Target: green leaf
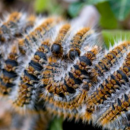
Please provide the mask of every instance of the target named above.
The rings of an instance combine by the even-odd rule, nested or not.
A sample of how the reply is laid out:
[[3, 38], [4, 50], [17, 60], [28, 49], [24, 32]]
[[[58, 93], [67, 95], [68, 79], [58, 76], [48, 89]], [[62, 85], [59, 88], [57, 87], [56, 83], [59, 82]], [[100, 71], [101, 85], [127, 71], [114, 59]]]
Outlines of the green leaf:
[[110, 0], [109, 3], [112, 10], [117, 19], [121, 21], [125, 19], [128, 15], [129, 13], [130, 15], [130, 0], [117, 0], [119, 1], [115, 0]]
[[49, 130], [63, 130], [62, 127], [63, 119], [61, 118], [54, 118], [50, 124], [50, 126]]
[[105, 42], [106, 47], [109, 48], [111, 42], [112, 46], [114, 43], [114, 42], [118, 42], [120, 40], [130, 40], [130, 31], [115, 30], [103, 30], [102, 33], [103, 38]]
[[118, 24], [118, 23], [112, 11], [108, 2], [102, 2], [104, 3], [100, 3], [96, 5], [97, 8], [101, 16], [100, 19], [100, 23], [101, 27], [105, 28], [106, 29], [112, 29], [117, 28]]
[[36, 0], [35, 4], [35, 8], [36, 12], [41, 12], [47, 8], [48, 4], [48, 2], [51, 0]]
[[68, 9], [69, 14], [73, 17], [76, 17], [79, 13], [84, 4], [85, 3], [79, 2], [75, 2], [71, 4], [70, 5]]
[[109, 1], [107, 0], [86, 0], [86, 3], [89, 4], [97, 4], [102, 2]]
[[54, 1], [52, 6], [52, 1], [49, 5], [48, 13], [49, 12], [51, 14], [57, 14], [55, 15], [59, 14], [57, 15], [63, 15], [64, 9], [61, 5], [55, 2]]

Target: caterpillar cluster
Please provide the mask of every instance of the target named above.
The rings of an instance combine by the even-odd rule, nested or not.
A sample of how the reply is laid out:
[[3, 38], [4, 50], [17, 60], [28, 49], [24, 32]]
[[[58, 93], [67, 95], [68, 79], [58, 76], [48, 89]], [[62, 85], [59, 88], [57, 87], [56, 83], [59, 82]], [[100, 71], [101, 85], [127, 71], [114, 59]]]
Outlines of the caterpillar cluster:
[[130, 41], [123, 41], [116, 43], [114, 47], [112, 47], [108, 50], [103, 47], [99, 42], [96, 34], [94, 30], [88, 27], [77, 27], [72, 23], [64, 20], [63, 18], [54, 16], [50, 17], [37, 17], [34, 15], [28, 15], [21, 12], [13, 12], [4, 20], [0, 23], [0, 93], [1, 97], [10, 102], [13, 108], [18, 112], [25, 111], [37, 113], [40, 111], [47, 111], [50, 113], [69, 119], [81, 120], [91, 122], [95, 125], [101, 126], [108, 129], [126, 130], [130, 129], [130, 113], [129, 109], [130, 99], [130, 91], [129, 87], [130, 83]]

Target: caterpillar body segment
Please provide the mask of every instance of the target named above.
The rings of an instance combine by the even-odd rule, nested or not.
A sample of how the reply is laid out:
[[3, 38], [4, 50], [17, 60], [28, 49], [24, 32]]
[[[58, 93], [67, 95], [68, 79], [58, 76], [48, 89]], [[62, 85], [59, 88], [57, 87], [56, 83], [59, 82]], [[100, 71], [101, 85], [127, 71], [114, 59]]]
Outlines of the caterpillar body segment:
[[[9, 52], [11, 47], [12, 47], [14, 42], [17, 42], [17, 38], [18, 38], [25, 34], [25, 30], [26, 32], [32, 29], [34, 25], [35, 21], [35, 16], [33, 15], [26, 19], [26, 14], [18, 12], [12, 12], [14, 13], [10, 14], [7, 20], [8, 21], [3, 22], [1, 26], [0, 27], [0, 33], [1, 31], [0, 38], [0, 43], [3, 43], [1, 44], [0, 45], [0, 68], [2, 68], [2, 67], [4, 63], [3, 63], [7, 56]], [[5, 52], [6, 50], [6, 54]]]
[[42, 77], [41, 81], [45, 84], [41, 84], [41, 88], [42, 86], [43, 88], [47, 86], [51, 81], [51, 79], [55, 78], [55, 74], [57, 74], [58, 75], [60, 71], [60, 67], [61, 68], [59, 64], [57, 63], [57, 59], [51, 56], [49, 56], [48, 59], [48, 63], [45, 67], [44, 71], [42, 73]]
[[72, 60], [73, 60], [77, 57], [80, 56], [80, 52], [81, 54], [80, 50], [83, 42], [87, 37], [87, 32], [91, 29], [89, 28], [83, 28], [77, 32], [74, 36], [70, 43], [70, 49], [68, 53], [68, 57]]
[[[114, 72], [115, 73], [111, 75], [106, 79], [105, 79], [103, 83], [99, 85], [99, 86], [96, 91], [94, 91], [92, 95], [89, 98], [88, 96], [87, 102], [87, 106], [86, 113], [90, 115], [91, 115], [91, 119], [92, 118], [92, 114], [96, 111], [96, 106], [98, 110], [98, 107], [99, 105], [104, 103], [104, 101], [109, 102], [109, 98], [113, 95], [112, 94], [116, 93], [116, 91], [120, 92], [120, 95], [122, 90], [125, 92], [126, 90], [130, 90], [129, 89], [128, 87], [125, 87], [126, 86], [128, 85], [129, 87], [129, 61], [130, 53], [129, 53], [126, 58], [124, 64], [123, 62], [123, 66], [118, 70]], [[126, 88], [123, 90], [122, 88], [124, 87]]]
[[130, 98], [129, 94], [124, 94], [122, 98], [117, 98], [111, 105], [103, 114], [99, 119], [100, 124], [105, 127], [110, 124], [115, 123], [119, 121], [120, 121], [123, 127], [124, 124], [124, 128], [129, 125], [129, 121], [128, 123], [127, 121], [123, 123], [123, 118], [122, 120], [121, 116], [123, 117], [124, 114], [126, 114], [126, 118], [129, 114], [127, 114], [127, 111], [129, 111], [130, 99]]
[[[86, 84], [86, 81], [88, 85], [89, 83], [88, 84], [87, 79], [89, 76], [89, 71], [92, 65], [93, 65], [93, 61], [95, 60], [96, 56], [96, 55], [98, 52], [98, 47], [96, 46], [94, 46], [93, 49], [88, 50], [83, 56], [80, 56], [78, 61], [77, 64], [73, 65], [72, 70], [71, 68], [71, 72], [69, 72], [68, 77], [65, 78], [65, 80], [66, 84], [71, 87], [70, 84], [71, 86], [71, 83], [73, 87], [73, 84], [71, 82], [72, 78], [73, 80], [77, 79], [77, 81], [79, 81], [77, 84], [81, 85], [83, 89], [90, 89], [85, 87], [87, 87], [87, 86], [83, 84]], [[77, 86], [77, 88], [79, 88], [78, 85]], [[79, 82], [81, 81], [81, 83], [79, 83]]]
[[5, 61], [4, 65], [1, 71], [0, 78], [0, 94], [4, 95], [8, 95], [11, 91], [15, 84], [15, 82], [14, 82], [17, 78], [18, 74], [16, 70], [17, 70], [20, 64], [17, 61], [19, 54], [18, 48], [17, 45], [14, 44], [11, 49], [10, 53]]
[[[114, 74], [113, 74], [106, 79], [103, 83], [99, 85], [97, 92], [98, 93], [100, 90], [102, 94], [106, 96], [105, 94], [108, 94], [103, 92], [107, 91], [106, 92], [108, 91], [110, 94], [111, 93], [115, 92], [114, 91], [114, 89], [120, 89], [121, 86], [126, 84], [129, 83], [129, 73], [130, 75], [129, 70], [129, 65], [130, 67], [129, 62], [130, 58], [130, 54], [128, 54], [126, 58], [124, 64], [123, 62], [123, 66], [118, 69], [120, 70], [115, 71]], [[96, 100], [96, 98], [97, 97], [93, 96], [96, 95], [96, 93], [93, 93], [95, 94], [91, 96], [92, 97], [94, 97]], [[100, 94], [98, 95], [97, 96], [101, 95]], [[111, 92], [110, 92], [109, 91], [111, 90]], [[103, 102], [98, 102], [101, 103]], [[106, 98], [107, 100], [107, 97]], [[91, 98], [90, 99], [91, 101]]]
[[38, 49], [37, 48], [34, 54], [30, 60], [27, 67], [23, 70], [23, 73], [20, 78], [20, 83], [18, 85], [17, 96], [13, 104], [15, 105], [13, 106], [20, 107], [29, 106], [30, 104], [30, 107], [34, 107], [35, 102], [38, 100], [39, 93], [40, 91], [38, 87], [39, 77], [41, 73], [44, 68], [44, 64], [48, 63], [47, 62], [47, 55], [50, 51], [50, 45], [49, 40], [47, 40], [42, 42]]
[[[120, 68], [119, 64], [123, 62], [122, 60], [124, 59], [123, 56], [126, 57], [123, 55], [126, 55], [129, 49], [130, 43], [129, 41], [124, 41], [126, 42], [123, 42], [118, 45], [110, 51], [100, 60], [90, 72], [90, 77], [92, 78], [89, 78], [93, 80], [92, 81], [94, 84], [98, 82], [100, 82], [99, 79], [102, 80], [104, 75], [108, 76], [111, 74], [107, 72], [109, 72], [109, 71], [113, 73], [113, 66], [115, 69], [115, 65], [118, 70], [118, 65]], [[109, 74], [106, 74], [107, 73]]]
[[58, 100], [54, 100], [54, 99], [50, 97], [45, 97], [47, 98], [47, 102], [46, 109], [49, 110], [51, 109], [55, 112], [53, 113], [52, 111], [53, 114], [56, 113], [59, 115], [57, 116], [63, 116], [66, 120], [66, 118], [71, 119], [75, 118], [77, 120], [82, 119], [81, 116], [82, 118], [82, 114], [79, 112], [82, 111], [83, 108], [84, 110], [83, 105], [85, 102], [87, 95], [87, 91], [85, 90], [83, 90], [70, 100], [68, 102], [67, 99], [63, 99], [63, 101]]
[[33, 58], [31, 59], [29, 63], [27, 68], [26, 69], [30, 75], [31, 74], [32, 74], [37, 77], [39, 76], [42, 69], [43, 69], [45, 63], [46, 65], [47, 61], [47, 56], [50, 51], [50, 45], [49, 40], [44, 40], [46, 41], [43, 41], [34, 54]]
[[19, 40], [19, 48], [22, 54], [25, 55], [26, 52], [29, 52], [27, 51], [28, 49], [31, 50], [33, 49], [30, 47], [36, 46], [37, 48], [38, 43], [44, 39], [45, 37], [47, 40], [47, 36], [48, 32], [50, 32], [56, 25], [57, 24], [61, 22], [61, 19], [59, 18], [55, 18], [51, 17], [49, 18], [48, 18], [44, 20], [43, 21], [40, 25], [34, 28], [29, 34], [25, 35], [25, 36], [24, 38]]
[[14, 12], [10, 14], [7, 20], [4, 24], [5, 25], [10, 25], [10, 22], [18, 22], [20, 18], [22, 15], [22, 13], [18, 12]]
[[[60, 96], [63, 97], [66, 95], [70, 94], [75, 93], [77, 88], [79, 88], [79, 87], [83, 82], [83, 78], [87, 77], [87, 72], [89, 68], [92, 64], [92, 62], [95, 58], [98, 51], [98, 49], [96, 46], [95, 48], [89, 51], [84, 55], [80, 57], [79, 58], [79, 59], [75, 65], [73, 65], [73, 66], [67, 74], [64, 79], [65, 80], [58, 81], [56, 82], [53, 77], [54, 75], [53, 76], [54, 72], [52, 71], [55, 70], [56, 66], [55, 67], [54, 69], [52, 67], [51, 71], [47, 69], [44, 71], [43, 72], [43, 77], [41, 81], [41, 86], [45, 86], [44, 87], [47, 91], [47, 92], [55, 94]], [[46, 67], [47, 68], [49, 68], [48, 64]], [[53, 64], [53, 65], [56, 65], [57, 64], [54, 64], [54, 61]]]
[[[82, 119], [81, 117], [82, 115], [80, 111], [82, 111], [83, 107], [83, 105], [82, 105], [78, 107], [78, 103], [75, 109], [73, 106], [75, 104], [76, 106], [76, 101], [79, 102], [78, 100], [80, 100], [80, 97], [79, 99], [77, 98], [74, 103], [73, 100], [71, 103], [67, 103], [66, 101], [66, 103], [58, 102], [54, 101], [53, 103], [53, 98], [51, 101], [51, 98], [49, 102], [44, 103], [46, 104], [46, 107], [47, 111], [48, 111], [54, 115], [56, 115], [60, 117], [63, 117], [65, 119], [74, 119], [78, 121], [78, 120]], [[64, 105], [68, 105], [68, 107], [64, 108]]]
[[63, 55], [63, 47], [62, 43], [63, 45], [65, 41], [68, 34], [70, 30], [71, 26], [70, 24], [64, 24], [60, 29], [58, 34], [54, 42], [51, 47], [52, 54], [57, 57], [62, 57]]
[[1, 26], [0, 25], [1, 42], [7, 42], [7, 40], [9, 40], [13, 38], [14, 39], [16, 37], [23, 35], [29, 31], [29, 30], [33, 28], [36, 21], [36, 17], [35, 15], [27, 16], [26, 14], [21, 12], [22, 13], [18, 12], [14, 12], [10, 14], [6, 22], [3, 22]]
[[71, 101], [67, 101], [67, 99], [63, 99], [63, 101], [59, 100], [56, 100], [51, 97], [46, 97], [48, 102], [51, 104], [52, 104], [56, 107], [63, 109], [65, 112], [65, 109], [70, 109], [71, 110], [76, 109], [81, 105], [82, 105], [85, 100], [87, 96], [86, 97], [87, 93], [85, 90], [82, 91], [76, 94], [77, 95], [69, 100]]
[[6, 42], [10, 39], [14, 38], [14, 35], [17, 35], [20, 31], [20, 30], [24, 25], [26, 20], [24, 19], [26, 19], [26, 15], [19, 12], [15, 12], [11, 13], [7, 19], [7, 21], [3, 22], [1, 26], [0, 27], [0, 42], [2, 43]]
[[56, 115], [65, 119], [72, 120], [73, 118], [78, 121], [80, 119], [80, 115], [79, 115], [77, 110], [69, 111], [71, 110], [65, 110], [64, 112], [64, 110], [54, 106], [55, 105], [51, 104], [48, 103], [47, 107], [47, 111], [51, 111], [49, 112], [52, 113], [54, 115]]
[[[13, 43], [17, 41], [17, 37], [18, 38], [25, 34], [25, 30], [27, 31], [32, 29], [34, 25], [35, 21], [35, 19], [36, 19], [34, 15], [32, 15], [27, 18], [26, 17], [27, 15], [21, 12], [22, 13], [18, 12], [15, 12], [11, 13], [8, 17], [7, 21], [3, 22], [0, 26], [0, 42], [4, 44], [0, 44], [0, 51], [1, 59], [2, 61], [7, 54], [4, 53], [5, 50], [7, 53], [8, 48], [12, 48], [10, 47], [14, 44]], [[29, 25], [30, 29], [27, 29]]]
[[34, 15], [32, 15], [28, 17], [25, 25], [22, 30], [22, 33], [20, 34], [26, 34], [34, 27], [37, 20], [36, 16]]

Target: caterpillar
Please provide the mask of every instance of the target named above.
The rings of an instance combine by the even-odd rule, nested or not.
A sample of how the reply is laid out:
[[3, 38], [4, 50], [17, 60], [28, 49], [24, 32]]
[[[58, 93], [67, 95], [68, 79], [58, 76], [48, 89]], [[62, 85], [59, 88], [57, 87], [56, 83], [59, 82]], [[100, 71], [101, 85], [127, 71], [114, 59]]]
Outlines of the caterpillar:
[[[21, 112], [26, 112], [33, 118], [30, 122], [30, 128], [35, 130], [46, 129], [46, 125], [42, 125], [46, 121], [44, 116], [48, 114], [49, 117], [51, 114], [60, 116], [66, 119], [82, 120], [84, 122], [91, 122], [95, 125], [101, 126], [102, 128], [122, 130], [126, 130], [130, 128], [129, 114], [130, 94], [129, 86], [130, 84], [129, 80], [130, 74], [130, 41], [121, 41], [117, 43], [111, 48], [108, 50], [104, 47], [98, 37], [97, 33], [89, 27], [83, 27], [75, 28], [74, 23], [67, 21], [60, 17], [55, 16], [47, 17], [38, 17], [34, 15], [28, 15], [22, 12], [12, 12], [8, 17], [1, 22], [0, 27], [0, 93], [1, 99], [8, 101], [16, 114], [22, 118]], [[28, 118], [26, 114], [23, 118]]]

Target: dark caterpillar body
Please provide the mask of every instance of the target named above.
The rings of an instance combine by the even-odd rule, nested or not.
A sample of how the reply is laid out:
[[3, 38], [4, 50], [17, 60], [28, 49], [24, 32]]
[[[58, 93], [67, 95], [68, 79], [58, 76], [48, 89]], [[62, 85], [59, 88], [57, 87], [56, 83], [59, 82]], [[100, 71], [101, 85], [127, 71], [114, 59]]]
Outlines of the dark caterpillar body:
[[80, 49], [81, 48], [84, 38], [86, 38], [87, 33], [89, 30], [89, 28], [84, 28], [80, 30], [75, 34], [75, 35], [72, 40], [70, 44], [70, 49], [68, 54], [70, 59], [73, 60], [77, 57], [80, 56], [80, 52], [81, 54]]
[[56, 39], [51, 47], [52, 54], [57, 57], [59, 57], [63, 56], [63, 47], [62, 46], [64, 45], [61, 45], [65, 43], [64, 42], [70, 30], [71, 26], [68, 24], [64, 24], [66, 25], [63, 25], [59, 31], [58, 35], [57, 35]]

